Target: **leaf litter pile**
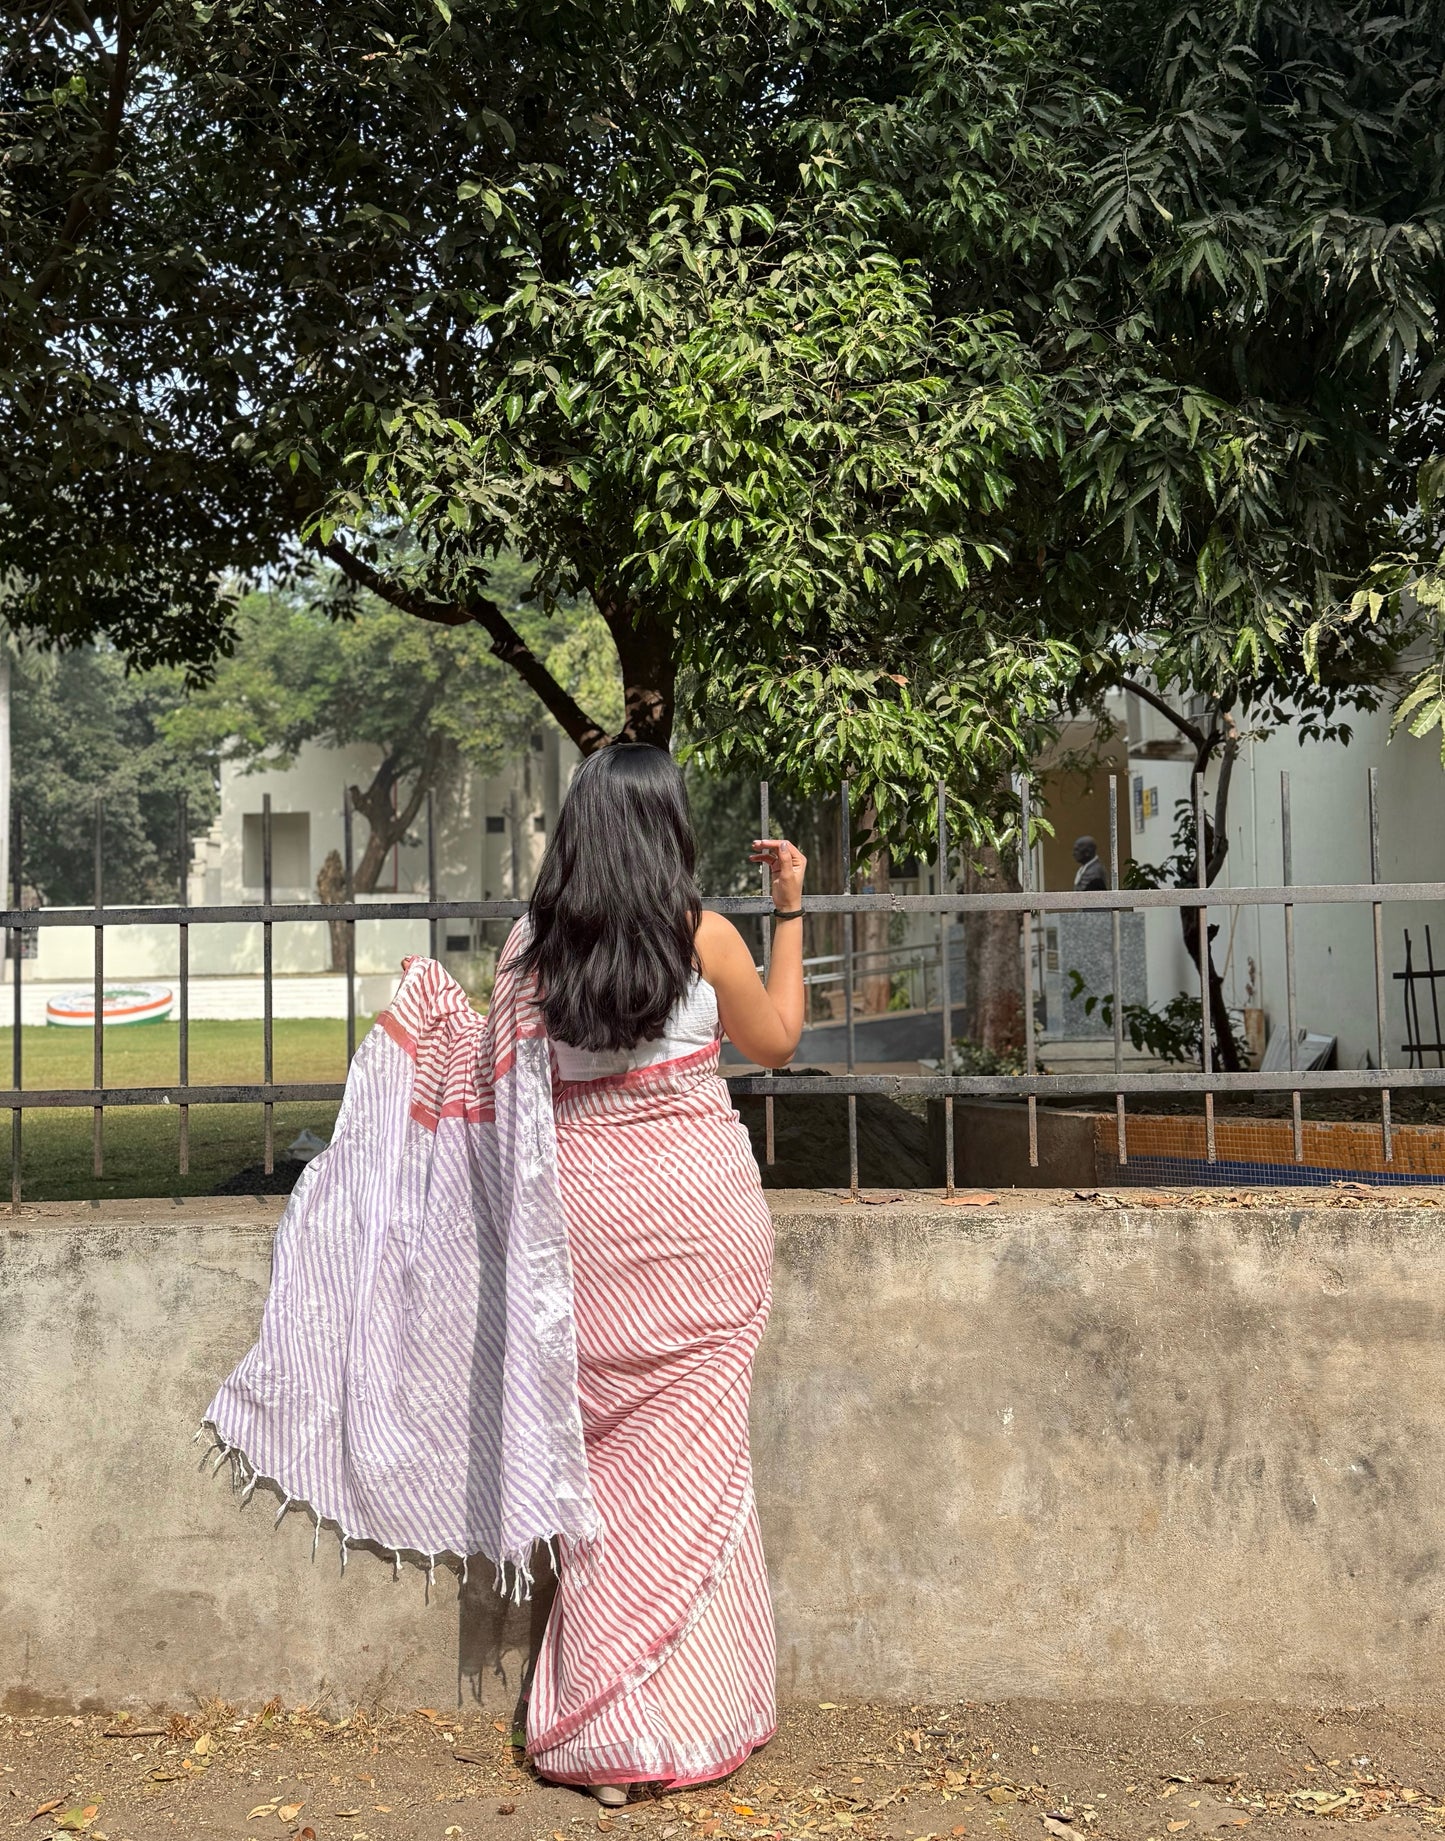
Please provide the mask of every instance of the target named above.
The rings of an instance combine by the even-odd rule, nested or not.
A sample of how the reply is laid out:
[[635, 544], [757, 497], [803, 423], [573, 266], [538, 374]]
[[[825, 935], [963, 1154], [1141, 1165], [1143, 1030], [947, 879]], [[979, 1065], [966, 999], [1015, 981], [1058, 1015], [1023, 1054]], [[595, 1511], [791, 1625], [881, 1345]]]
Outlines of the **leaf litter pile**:
[[271, 1841], [584, 1841], [593, 1831], [646, 1841], [773, 1841], [844, 1835], [872, 1841], [1232, 1841], [1249, 1828], [1262, 1835], [1319, 1835], [1327, 1827], [1386, 1824], [1377, 1836], [1434, 1834], [1445, 1827], [1445, 1722], [1358, 1709], [1296, 1714], [1269, 1708], [1189, 1709], [1029, 1703], [888, 1707], [812, 1703], [785, 1709], [778, 1737], [724, 1784], [668, 1795], [639, 1790], [625, 1809], [606, 1812], [576, 1791], [539, 1782], [525, 1763], [508, 1720], [435, 1708], [345, 1713], [333, 1707], [285, 1708], [274, 1702], [250, 1717], [215, 1702], [181, 1715], [0, 1716], [0, 1831], [36, 1841], [154, 1841], [155, 1837]]

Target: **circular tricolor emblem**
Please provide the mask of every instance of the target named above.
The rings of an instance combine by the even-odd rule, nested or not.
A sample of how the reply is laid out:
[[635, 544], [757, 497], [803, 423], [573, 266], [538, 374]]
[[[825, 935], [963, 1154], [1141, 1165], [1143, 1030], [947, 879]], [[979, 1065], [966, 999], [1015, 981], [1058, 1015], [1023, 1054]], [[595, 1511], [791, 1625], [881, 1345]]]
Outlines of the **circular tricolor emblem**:
[[[169, 987], [157, 984], [116, 984], [102, 987], [102, 1024], [107, 1027], [163, 1020], [169, 1016], [174, 1002], [173, 992]], [[93, 1027], [95, 1020], [94, 992], [86, 988], [59, 993], [48, 1001], [46, 1007], [46, 1024], [68, 1027]]]

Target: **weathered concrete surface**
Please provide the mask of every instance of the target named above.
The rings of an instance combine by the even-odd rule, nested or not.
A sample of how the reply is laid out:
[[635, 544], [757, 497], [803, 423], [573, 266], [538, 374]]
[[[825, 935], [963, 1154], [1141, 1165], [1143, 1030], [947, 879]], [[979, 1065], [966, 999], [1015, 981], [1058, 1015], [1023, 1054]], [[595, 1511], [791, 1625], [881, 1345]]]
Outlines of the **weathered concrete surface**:
[[[781, 1687], [791, 1696], [932, 1697], [1438, 1703], [1445, 1566], [1445, 1217], [1438, 1210], [1092, 1210], [1036, 1193], [984, 1211], [916, 1199], [879, 1207], [778, 1193], [777, 1303], [755, 1390], [755, 1454], [780, 1630]], [[218, 1693], [243, 1704], [317, 1694], [446, 1705], [459, 1694], [510, 1707], [528, 1620], [440, 1570], [428, 1604], [423, 1575], [355, 1553], [343, 1580], [331, 1539], [310, 1567], [311, 1527], [258, 1491], [247, 1506], [200, 1469], [190, 1435], [214, 1385], [250, 1342], [266, 1286], [275, 1204], [226, 1203], [35, 1210], [0, 1231], [0, 1540], [0, 1692], [14, 1707], [144, 1704]]]

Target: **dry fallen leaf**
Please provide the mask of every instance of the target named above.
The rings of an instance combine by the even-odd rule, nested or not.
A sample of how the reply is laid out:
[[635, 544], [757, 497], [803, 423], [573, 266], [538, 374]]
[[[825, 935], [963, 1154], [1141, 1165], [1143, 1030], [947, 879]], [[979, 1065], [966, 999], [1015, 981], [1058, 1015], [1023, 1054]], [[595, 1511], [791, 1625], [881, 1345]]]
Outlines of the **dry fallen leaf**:
[[98, 1816], [100, 1808], [95, 1804], [90, 1804], [83, 1807], [73, 1807], [56, 1818], [55, 1825], [56, 1829], [72, 1833], [83, 1833]]
[[1042, 1819], [1044, 1827], [1049, 1835], [1057, 1837], [1057, 1841], [1084, 1841], [1083, 1835], [1066, 1820], [1060, 1816], [1045, 1814]]
[[209, 1734], [203, 1733], [195, 1741], [192, 1748], [193, 1753], [198, 1756], [206, 1756], [211, 1750], [211, 1739]]
[[254, 1807], [248, 1814], [247, 1820], [260, 1818], [275, 1813], [278, 1807], [277, 1802], [273, 1801]]
[[1015, 1791], [1004, 1787], [992, 1787], [985, 1793], [988, 1800], [996, 1804], [1011, 1803], [1017, 1800]]
[[497, 1814], [502, 1815], [509, 1815], [516, 1813], [516, 1807], [515, 1803], [503, 1803], [498, 1805]]
[[961, 1194], [945, 1199], [944, 1205], [953, 1206], [979, 1206], [998, 1205], [998, 1198], [997, 1194], [978, 1192], [979, 1193]]
[[37, 1808], [29, 1819], [33, 1821], [61, 1807], [64, 1801], [64, 1796], [45, 1801]]
[[458, 1761], [467, 1764], [486, 1765], [493, 1762], [492, 1758], [486, 1755], [464, 1747], [456, 1747], [451, 1755]]
[[1170, 1820], [1167, 1825], [1168, 1832], [1172, 1834], [1178, 1833], [1188, 1828], [1190, 1824], [1190, 1818]]
[[288, 1823], [296, 1819], [305, 1803], [299, 1801], [293, 1804], [285, 1805], [276, 1808], [276, 1814], [280, 1820]]

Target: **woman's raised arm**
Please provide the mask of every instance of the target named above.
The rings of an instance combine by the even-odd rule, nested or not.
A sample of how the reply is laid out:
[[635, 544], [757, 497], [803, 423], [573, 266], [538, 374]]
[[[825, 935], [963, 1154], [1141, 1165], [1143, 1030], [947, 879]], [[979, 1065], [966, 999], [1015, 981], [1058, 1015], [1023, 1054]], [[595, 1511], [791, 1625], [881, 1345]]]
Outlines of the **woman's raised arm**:
[[[736, 927], [723, 916], [705, 910], [697, 929], [696, 942], [701, 973], [716, 993], [723, 1030], [742, 1055], [764, 1067], [786, 1066], [795, 1052], [804, 1026], [804, 997], [801, 918], [775, 919], [767, 985], [759, 978], [750, 951]], [[758, 840], [749, 860], [770, 868], [772, 898], [777, 912], [794, 915], [801, 905], [806, 859], [793, 845], [782, 840]]]

